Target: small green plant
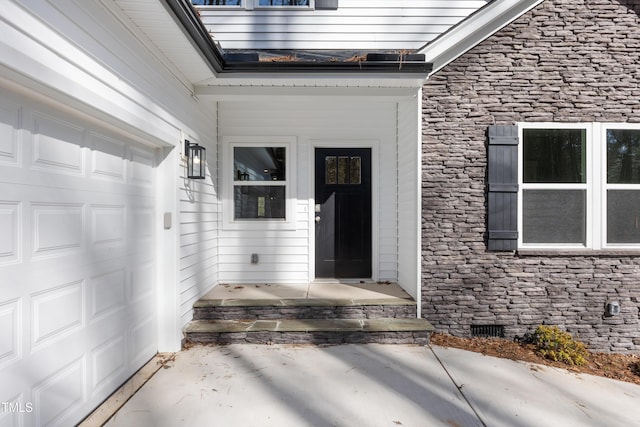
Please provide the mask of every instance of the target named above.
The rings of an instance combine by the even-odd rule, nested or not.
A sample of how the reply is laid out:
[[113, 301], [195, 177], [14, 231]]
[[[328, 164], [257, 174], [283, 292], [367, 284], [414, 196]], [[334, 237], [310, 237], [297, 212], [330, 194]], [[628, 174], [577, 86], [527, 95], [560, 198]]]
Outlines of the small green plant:
[[587, 361], [588, 353], [583, 343], [577, 341], [567, 332], [561, 330], [556, 326], [551, 326], [541, 325], [535, 331], [532, 336], [533, 343], [536, 347], [536, 352], [542, 356], [548, 359], [565, 363], [571, 365], [583, 366]]

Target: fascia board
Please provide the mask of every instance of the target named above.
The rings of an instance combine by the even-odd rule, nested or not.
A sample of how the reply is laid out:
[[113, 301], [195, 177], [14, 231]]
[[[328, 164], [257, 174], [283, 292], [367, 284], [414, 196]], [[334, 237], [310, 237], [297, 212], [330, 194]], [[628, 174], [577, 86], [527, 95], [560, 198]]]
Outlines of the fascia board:
[[312, 87], [308, 86], [304, 87], [262, 86], [196, 86], [196, 95], [199, 96], [213, 97], [217, 100], [229, 100], [242, 99], [260, 96], [276, 97], [283, 98], [314, 97], [324, 98], [327, 97], [335, 98], [346, 97], [350, 98], [357, 97], [362, 97], [368, 99], [378, 99], [382, 100], [415, 99], [421, 86], [416, 84], [414, 87], [330, 87], [322, 86]]
[[425, 61], [434, 65], [430, 75], [436, 72], [472, 48], [544, 1], [544, 0], [495, 0], [490, 3], [416, 52], [425, 54]]

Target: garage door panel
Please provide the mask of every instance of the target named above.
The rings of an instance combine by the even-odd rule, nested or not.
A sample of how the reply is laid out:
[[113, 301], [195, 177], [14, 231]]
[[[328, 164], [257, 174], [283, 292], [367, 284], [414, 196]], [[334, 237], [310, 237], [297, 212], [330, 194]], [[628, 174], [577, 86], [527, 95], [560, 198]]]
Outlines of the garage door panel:
[[126, 350], [125, 336], [117, 336], [91, 350], [91, 378], [92, 394], [104, 388], [108, 389], [110, 385], [119, 385], [126, 376], [127, 373]]
[[84, 238], [86, 229], [84, 209], [84, 204], [64, 203], [31, 203], [32, 237], [32, 258], [60, 255], [73, 251], [80, 251], [83, 247]]
[[91, 277], [89, 284], [90, 304], [89, 316], [90, 322], [100, 317], [109, 316], [115, 312], [123, 309], [126, 305], [127, 282], [126, 284], [127, 271], [125, 267], [114, 270]]
[[31, 307], [31, 351], [36, 351], [45, 346], [49, 345], [51, 341], [58, 340], [79, 330], [84, 326], [84, 280], [80, 279], [60, 286], [30, 295]]
[[0, 369], [21, 356], [21, 299], [15, 299], [6, 301], [0, 304]]
[[98, 180], [106, 180], [121, 183], [126, 181], [127, 160], [126, 149], [126, 145], [124, 142], [109, 138], [100, 134], [90, 133], [91, 159], [91, 170], [90, 168], [91, 177]]
[[131, 148], [131, 152], [129, 166], [130, 178], [129, 182], [132, 184], [149, 189], [153, 187], [155, 179], [152, 168], [156, 161], [154, 152], [140, 148]]
[[0, 251], [0, 379], [0, 402], [32, 402], [34, 412], [15, 415], [0, 414], [0, 426], [18, 421], [23, 425], [74, 425], [154, 355], [157, 348], [154, 244], [156, 151], [123, 138], [69, 115], [63, 115], [28, 100], [0, 96]]
[[34, 387], [33, 392], [33, 397], [35, 425], [42, 426], [58, 426], [67, 425], [68, 421], [64, 418], [73, 416], [74, 410], [77, 410], [86, 399], [87, 382], [85, 357], [81, 357], [58, 371]]
[[66, 121], [39, 113], [34, 111], [32, 119], [32, 130], [30, 168], [51, 173], [59, 173], [77, 176], [82, 176], [85, 172], [85, 159], [83, 147], [85, 140], [83, 128]]
[[139, 366], [143, 364], [156, 354], [156, 347], [154, 339], [156, 328], [156, 323], [154, 318], [148, 316], [134, 322], [129, 332], [131, 347], [130, 357], [133, 366]]
[[19, 238], [22, 227], [21, 208], [21, 202], [13, 200], [0, 200], [0, 236], [3, 236], [0, 240], [0, 264], [14, 262], [18, 261], [21, 251], [21, 243]]
[[118, 205], [97, 204], [91, 206], [91, 221], [92, 225], [91, 234], [91, 243], [96, 246], [101, 245], [105, 245], [116, 246], [125, 244], [126, 228], [126, 210], [124, 204]]
[[[24, 414], [17, 412], [8, 412], [0, 413], [0, 427], [16, 427], [26, 425], [24, 421]], [[12, 396], [6, 399], [7, 400], [3, 399], [2, 402], [11, 402], [17, 405], [22, 408], [25, 408], [24, 403], [24, 399], [21, 394], [17, 394], [19, 395]]]
[[18, 167], [20, 164], [20, 145], [21, 127], [22, 107], [18, 104], [5, 99], [0, 98], [0, 163], [7, 166]]
[[150, 299], [154, 291], [153, 284], [154, 264], [152, 260], [147, 260], [147, 261], [136, 263], [132, 266], [131, 277], [131, 282], [129, 300], [133, 302], [136, 302], [142, 299]]

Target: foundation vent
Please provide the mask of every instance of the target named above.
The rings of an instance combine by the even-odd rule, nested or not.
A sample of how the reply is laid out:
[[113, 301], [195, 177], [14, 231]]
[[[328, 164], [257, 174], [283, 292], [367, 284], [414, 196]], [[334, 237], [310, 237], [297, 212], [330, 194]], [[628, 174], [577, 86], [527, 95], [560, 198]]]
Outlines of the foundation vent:
[[504, 333], [504, 325], [471, 325], [471, 337], [495, 337], [504, 338], [505, 334]]

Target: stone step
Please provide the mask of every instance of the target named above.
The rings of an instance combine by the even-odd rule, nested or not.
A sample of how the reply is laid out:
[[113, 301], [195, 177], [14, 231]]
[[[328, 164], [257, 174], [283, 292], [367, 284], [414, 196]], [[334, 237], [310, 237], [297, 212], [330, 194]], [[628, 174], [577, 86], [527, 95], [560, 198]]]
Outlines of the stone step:
[[311, 299], [204, 299], [197, 301], [194, 305], [194, 320], [251, 320], [290, 319], [363, 319], [386, 318], [417, 318], [416, 302], [410, 299], [394, 298], [360, 299], [329, 299], [313, 298]]
[[410, 344], [427, 345], [434, 328], [427, 320], [414, 318], [381, 318], [379, 319], [285, 319], [263, 320], [195, 320], [189, 323], [185, 329], [185, 343], [216, 344], [246, 343], [259, 344], [332, 344], [355, 343]]

